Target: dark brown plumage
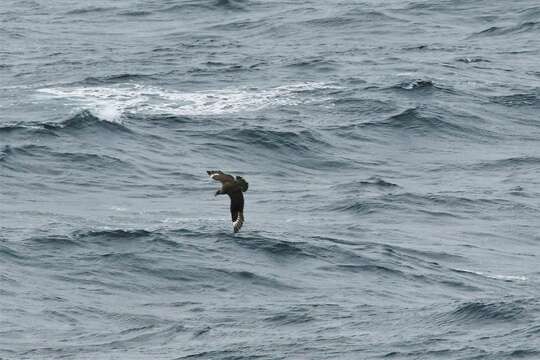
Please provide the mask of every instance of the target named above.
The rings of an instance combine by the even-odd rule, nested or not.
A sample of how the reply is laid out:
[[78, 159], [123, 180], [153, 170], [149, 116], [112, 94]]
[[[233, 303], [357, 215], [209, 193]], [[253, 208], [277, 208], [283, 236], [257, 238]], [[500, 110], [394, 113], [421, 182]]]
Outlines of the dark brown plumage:
[[230, 207], [231, 217], [233, 224], [233, 230], [236, 234], [240, 230], [244, 222], [243, 209], [244, 211], [244, 201], [243, 192], [247, 191], [248, 187], [248, 183], [240, 176], [234, 177], [219, 170], [210, 170], [212, 171], [207, 171], [208, 175], [213, 179], [222, 183], [222, 188], [216, 191], [215, 196], [222, 194], [227, 194], [231, 200]]

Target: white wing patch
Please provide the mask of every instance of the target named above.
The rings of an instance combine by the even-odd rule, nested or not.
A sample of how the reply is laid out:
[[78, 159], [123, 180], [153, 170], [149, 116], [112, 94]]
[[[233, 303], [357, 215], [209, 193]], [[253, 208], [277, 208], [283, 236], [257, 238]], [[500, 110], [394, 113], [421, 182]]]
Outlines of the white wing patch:
[[233, 223], [233, 229], [234, 233], [236, 233], [241, 229], [244, 222], [244, 218], [242, 213], [240, 213], [236, 221], [234, 222]]

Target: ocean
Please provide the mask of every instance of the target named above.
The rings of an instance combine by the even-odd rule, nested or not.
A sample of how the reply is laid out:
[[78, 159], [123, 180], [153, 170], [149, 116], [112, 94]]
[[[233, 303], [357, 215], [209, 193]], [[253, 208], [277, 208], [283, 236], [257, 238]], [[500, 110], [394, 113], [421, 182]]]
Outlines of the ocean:
[[[536, 0], [421, 1], [157, 0], [153, 1], [1, 0], [0, 13], [0, 359], [487, 359], [540, 359], [540, 5]], [[245, 225], [237, 235], [232, 232], [228, 196], [213, 197], [219, 186], [205, 172], [218, 169], [247, 179]]]

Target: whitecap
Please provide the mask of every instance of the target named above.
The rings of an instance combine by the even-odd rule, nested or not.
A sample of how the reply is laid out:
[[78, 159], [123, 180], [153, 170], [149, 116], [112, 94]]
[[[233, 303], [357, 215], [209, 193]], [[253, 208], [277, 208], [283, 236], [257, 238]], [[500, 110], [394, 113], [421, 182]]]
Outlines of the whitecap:
[[488, 273], [475, 271], [463, 269], [454, 269], [458, 272], [460, 272], [472, 274], [498, 280], [509, 281], [526, 281], [529, 279], [525, 276], [515, 275], [513, 275], [492, 274]]
[[324, 98], [311, 94], [304, 93], [319, 90], [332, 90], [341, 88], [331, 84], [316, 82], [303, 83], [291, 84], [266, 89], [252, 88], [240, 88], [218, 89], [203, 91], [187, 92], [131, 83], [106, 86], [80, 87], [50, 87], [37, 90], [43, 94], [47, 94], [54, 97], [70, 100], [76, 105], [85, 107], [102, 119], [110, 121], [118, 121], [123, 114], [191, 116], [225, 115], [235, 113], [259, 111], [269, 107], [294, 106], [315, 101], [324, 101]]

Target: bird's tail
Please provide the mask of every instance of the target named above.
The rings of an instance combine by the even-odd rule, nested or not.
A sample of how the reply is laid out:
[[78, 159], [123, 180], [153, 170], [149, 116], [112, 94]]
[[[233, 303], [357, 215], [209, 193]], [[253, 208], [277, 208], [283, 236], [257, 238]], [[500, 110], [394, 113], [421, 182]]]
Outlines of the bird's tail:
[[236, 221], [233, 222], [233, 227], [234, 233], [237, 233], [241, 228], [244, 222], [244, 219], [243, 212], [239, 212]]

